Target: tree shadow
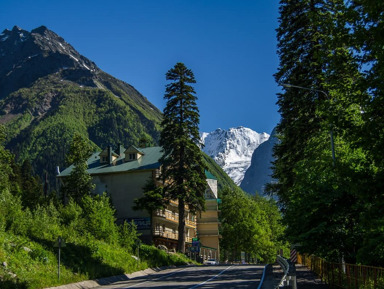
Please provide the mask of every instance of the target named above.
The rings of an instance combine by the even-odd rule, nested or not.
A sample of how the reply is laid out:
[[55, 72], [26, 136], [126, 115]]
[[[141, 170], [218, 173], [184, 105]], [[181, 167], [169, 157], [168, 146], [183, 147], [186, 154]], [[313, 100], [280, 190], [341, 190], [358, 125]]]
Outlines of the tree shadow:
[[12, 281], [8, 280], [2, 281], [0, 279], [0, 288], [3, 289], [27, 289], [28, 287], [26, 282]]
[[[123, 268], [118, 267], [114, 267], [104, 263], [102, 259], [94, 257], [92, 250], [88, 247], [78, 244], [66, 243], [65, 247], [61, 248], [60, 263], [68, 269], [75, 273], [82, 274], [87, 274], [90, 279], [96, 279], [106, 277], [121, 275], [125, 273]], [[54, 242], [36, 237], [29, 237], [34, 241], [43, 245], [45, 249], [54, 253], [57, 258], [58, 254], [58, 248], [56, 247]], [[129, 279], [126, 277], [125, 278], [127, 281]]]

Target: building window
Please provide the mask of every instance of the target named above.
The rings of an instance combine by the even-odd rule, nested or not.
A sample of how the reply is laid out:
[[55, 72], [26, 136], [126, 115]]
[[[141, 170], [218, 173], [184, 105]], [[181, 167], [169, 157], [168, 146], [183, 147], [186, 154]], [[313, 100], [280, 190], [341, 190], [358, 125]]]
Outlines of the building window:
[[129, 156], [129, 160], [135, 160], [136, 158], [136, 154], [134, 153], [130, 153]]

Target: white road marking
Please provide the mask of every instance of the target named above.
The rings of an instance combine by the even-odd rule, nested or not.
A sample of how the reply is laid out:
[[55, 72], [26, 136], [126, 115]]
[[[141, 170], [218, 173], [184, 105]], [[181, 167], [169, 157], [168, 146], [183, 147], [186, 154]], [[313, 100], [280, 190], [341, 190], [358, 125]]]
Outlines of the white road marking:
[[160, 277], [155, 279], [146, 281], [139, 283], [126, 287], [124, 285], [124, 288], [130, 288], [140, 285], [150, 282], [151, 282], [162, 279], [163, 278], [171, 276], [183, 271], [187, 269], [189, 269], [187, 268], [189, 267], [185, 268], [176, 272], [171, 273], [167, 275], [163, 276]]
[[203, 282], [199, 284], [193, 286], [187, 289], [193, 289], [201, 286], [207, 283], [208, 282], [209, 282], [216, 278], [222, 274], [227, 270], [233, 266], [229, 266], [218, 274]]

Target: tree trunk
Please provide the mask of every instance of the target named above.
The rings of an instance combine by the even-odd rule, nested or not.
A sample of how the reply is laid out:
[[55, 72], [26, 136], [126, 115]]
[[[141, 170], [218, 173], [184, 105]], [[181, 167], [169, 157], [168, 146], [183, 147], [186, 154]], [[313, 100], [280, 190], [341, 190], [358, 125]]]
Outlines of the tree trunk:
[[185, 210], [184, 201], [179, 199], [178, 209], [179, 211], [179, 217], [178, 236], [178, 242], [177, 251], [183, 253], [185, 253]]

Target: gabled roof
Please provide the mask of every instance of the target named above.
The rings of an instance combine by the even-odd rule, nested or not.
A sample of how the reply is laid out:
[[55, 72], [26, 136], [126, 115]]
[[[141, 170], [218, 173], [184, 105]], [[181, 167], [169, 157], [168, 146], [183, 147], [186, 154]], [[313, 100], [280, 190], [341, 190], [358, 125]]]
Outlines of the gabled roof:
[[217, 180], [217, 179], [213, 174], [206, 170], [205, 169], [205, 174], [207, 179], [210, 179]]
[[[162, 147], [150, 147], [146, 148], [138, 149], [143, 155], [142, 157], [136, 160], [128, 162], [124, 162], [125, 154], [123, 154], [114, 161], [114, 164], [110, 164], [100, 163], [100, 152], [95, 153], [87, 160], [88, 168], [88, 173], [92, 175], [99, 174], [107, 174], [127, 172], [131, 172], [143, 170], [151, 170], [160, 168], [160, 164], [159, 159], [163, 156]], [[74, 167], [72, 164], [71, 166], [65, 169], [58, 177], [65, 177], [69, 175]]]
[[[98, 155], [103, 156], [108, 156], [108, 148], [106, 148]], [[113, 156], [119, 157], [119, 155], [115, 152], [112, 150], [111, 152]]]
[[131, 146], [127, 148], [124, 152], [125, 153], [139, 153], [143, 155], [145, 154], [143, 150], [145, 149], [140, 149], [132, 145]]

